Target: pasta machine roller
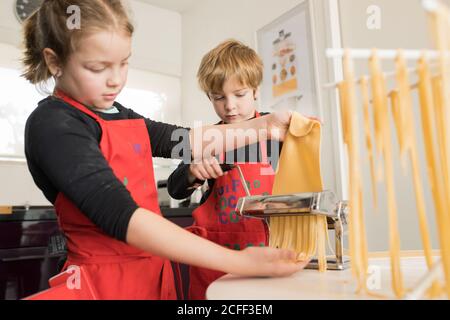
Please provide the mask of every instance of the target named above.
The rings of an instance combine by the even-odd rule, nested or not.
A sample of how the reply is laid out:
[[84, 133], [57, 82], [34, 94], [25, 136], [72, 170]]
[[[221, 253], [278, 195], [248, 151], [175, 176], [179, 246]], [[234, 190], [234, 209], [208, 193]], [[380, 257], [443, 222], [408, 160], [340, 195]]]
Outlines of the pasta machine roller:
[[[347, 230], [348, 212], [348, 203], [344, 201], [337, 201], [335, 194], [330, 191], [325, 191], [316, 193], [306, 193], [286, 195], [268, 196], [249, 196], [239, 199], [236, 209], [237, 214], [244, 217], [266, 219], [274, 217], [311, 216], [316, 215], [326, 217], [328, 222], [328, 230], [334, 230], [335, 246], [335, 252], [333, 256], [327, 257], [328, 270], [346, 270], [349, 266], [349, 258], [344, 256], [343, 237]], [[317, 259], [313, 259], [307, 267], [307, 269], [318, 269], [318, 263]]]

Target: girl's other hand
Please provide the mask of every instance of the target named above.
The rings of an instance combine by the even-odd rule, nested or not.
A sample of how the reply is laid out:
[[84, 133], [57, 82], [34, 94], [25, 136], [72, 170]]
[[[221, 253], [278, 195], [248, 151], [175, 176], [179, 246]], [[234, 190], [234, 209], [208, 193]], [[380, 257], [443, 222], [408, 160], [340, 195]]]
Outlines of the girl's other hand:
[[262, 248], [258, 247], [250, 247], [237, 252], [242, 255], [244, 260], [245, 266], [236, 273], [245, 276], [277, 277], [284, 277], [289, 276], [303, 269], [308, 265], [309, 261], [298, 261], [296, 253], [290, 250], [282, 249], [278, 249], [266, 247]]

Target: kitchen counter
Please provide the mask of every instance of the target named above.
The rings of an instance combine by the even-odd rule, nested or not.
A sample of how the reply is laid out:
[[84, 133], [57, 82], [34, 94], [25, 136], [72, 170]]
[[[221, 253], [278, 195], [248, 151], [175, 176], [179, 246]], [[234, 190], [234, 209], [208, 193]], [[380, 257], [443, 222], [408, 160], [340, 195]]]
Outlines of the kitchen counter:
[[[249, 278], [227, 275], [217, 280], [210, 285], [207, 291], [207, 299], [212, 300], [326, 300], [355, 300], [376, 299], [374, 297], [356, 293], [356, 282], [353, 277], [350, 269], [343, 271], [328, 271], [322, 274], [315, 270], [304, 270], [285, 278]], [[394, 299], [391, 286], [390, 261], [386, 254], [382, 255], [378, 254], [369, 259], [369, 273], [368, 284], [376, 295], [382, 295], [384, 299]], [[402, 255], [402, 270], [405, 289], [411, 289], [427, 271], [425, 260], [420, 254], [406, 254]]]
[[[28, 211], [24, 208], [14, 208], [12, 214], [0, 214], [0, 222], [25, 221], [37, 221], [56, 220], [56, 215], [53, 207], [31, 207]], [[192, 211], [196, 208], [174, 208], [162, 207], [161, 211], [164, 217], [169, 218], [188, 218], [192, 216]]]

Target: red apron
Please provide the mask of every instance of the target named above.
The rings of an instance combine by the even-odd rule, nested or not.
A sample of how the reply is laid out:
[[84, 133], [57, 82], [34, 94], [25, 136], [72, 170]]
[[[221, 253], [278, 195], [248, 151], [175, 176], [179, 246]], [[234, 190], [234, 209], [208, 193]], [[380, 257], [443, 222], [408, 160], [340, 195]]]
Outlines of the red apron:
[[[241, 250], [251, 246], [268, 246], [269, 230], [264, 220], [239, 217], [235, 211], [238, 199], [246, 196], [237, 168], [233, 169], [223, 176], [215, 180], [213, 188], [206, 202], [193, 211], [194, 224], [187, 229], [198, 235], [223, 246], [236, 250]], [[246, 180], [251, 195], [271, 195], [274, 178], [274, 172], [267, 160], [267, 143], [263, 141], [260, 145], [262, 163], [236, 163], [241, 169]], [[190, 266], [190, 275], [189, 299], [196, 300], [205, 299], [206, 288], [214, 281], [225, 274], [223, 272]]]
[[[91, 222], [63, 193], [59, 193], [56, 200], [55, 205], [59, 223], [67, 239], [68, 258], [64, 268], [74, 265], [83, 267], [84, 271], [88, 273], [99, 299], [136, 299], [140, 300], [149, 299], [176, 299], [176, 293], [172, 268], [169, 261], [145, 252], [113, 238], [107, 235]], [[150, 141], [145, 121], [141, 119], [110, 121], [105, 121], [80, 103], [73, 100], [61, 92], [56, 92], [56, 96], [88, 115], [97, 121], [101, 128], [102, 134], [100, 145], [101, 150], [117, 178], [122, 181], [131, 194], [138, 206], [149, 210], [161, 216], [155, 185]]]

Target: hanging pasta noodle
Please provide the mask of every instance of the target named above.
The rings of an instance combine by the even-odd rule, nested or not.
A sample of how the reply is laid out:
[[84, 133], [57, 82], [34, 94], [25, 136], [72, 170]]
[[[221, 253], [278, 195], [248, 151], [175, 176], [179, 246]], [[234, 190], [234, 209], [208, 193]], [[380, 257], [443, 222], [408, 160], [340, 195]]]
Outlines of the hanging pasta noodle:
[[[443, 77], [439, 76], [432, 79], [432, 88], [434, 103], [435, 116], [435, 120], [437, 131], [437, 136], [439, 137], [443, 137], [445, 134], [444, 130], [445, 126], [445, 119], [443, 114], [444, 110], [443, 108], [442, 89], [442, 78]], [[450, 248], [448, 247], [441, 250], [442, 254], [448, 257], [450, 254]], [[440, 155], [441, 159], [444, 156], [443, 147], [440, 147]], [[447, 222], [450, 228], [450, 217], [443, 217]], [[443, 144], [443, 139], [439, 138], [440, 144]], [[447, 208], [450, 208], [450, 202], [447, 203]], [[448, 230], [443, 232], [448, 233]], [[446, 224], [445, 220], [443, 223]], [[450, 236], [449, 239], [446, 243], [450, 240]]]
[[443, 173], [445, 193], [448, 199], [450, 195], [450, 129], [448, 126], [450, 119], [450, 55], [449, 33], [450, 29], [449, 22], [449, 11], [438, 2], [438, 9], [435, 14], [436, 20], [435, 26], [436, 28], [436, 36], [439, 52], [440, 50], [439, 65], [439, 71], [442, 81], [441, 83], [442, 89], [439, 96], [440, 108], [440, 116], [444, 117], [438, 120], [437, 125], [442, 124], [443, 120], [447, 125], [443, 126], [438, 137], [440, 143], [441, 157], [441, 168]]
[[[450, 238], [447, 231], [449, 227], [447, 215], [448, 211], [448, 202], [445, 195], [445, 189], [436, 149], [434, 141], [439, 140], [442, 144], [442, 139], [434, 139], [435, 115], [434, 100], [432, 95], [431, 78], [429, 68], [426, 60], [423, 56], [419, 61], [418, 67], [419, 79], [419, 92], [421, 112], [422, 126], [427, 164], [428, 174], [431, 188], [431, 192], [434, 200], [437, 226], [440, 246], [441, 250], [441, 256], [444, 267], [444, 272], [446, 276], [446, 282], [448, 283], [447, 273], [448, 253], [450, 242]], [[439, 126], [439, 120], [436, 126]], [[439, 128], [437, 131], [441, 131]]]
[[363, 291], [368, 292], [367, 285], [367, 275], [368, 265], [367, 244], [362, 203], [361, 173], [360, 166], [360, 159], [358, 135], [359, 130], [358, 125], [358, 119], [356, 105], [356, 96], [354, 70], [353, 63], [347, 51], [344, 57], [344, 80], [338, 86], [341, 102], [341, 113], [344, 143], [347, 147], [349, 162], [349, 186], [350, 190], [349, 195], [349, 243], [352, 271], [357, 280], [357, 292]]
[[387, 190], [389, 225], [389, 238], [391, 263], [392, 285], [395, 295], [399, 298], [404, 295], [400, 259], [400, 242], [398, 226], [397, 208], [395, 192], [393, 163], [392, 158], [391, 132], [389, 124], [388, 109], [388, 101], [385, 78], [381, 71], [378, 55], [375, 49], [369, 62], [370, 66], [372, 81], [372, 89], [374, 108], [375, 130], [376, 143], [383, 156], [385, 176]]
[[[429, 270], [433, 267], [433, 257], [432, 248], [429, 231], [429, 227], [426, 215], [425, 199], [422, 186], [422, 180], [420, 175], [418, 154], [413, 113], [413, 107], [410, 84], [406, 62], [404, 58], [403, 54], [400, 50], [395, 62], [396, 66], [396, 75], [398, 87], [398, 92], [393, 92], [391, 96], [392, 112], [396, 126], [397, 135], [399, 142], [401, 155], [404, 159], [409, 155], [412, 170], [418, 218], [426, 262]], [[436, 280], [432, 285], [428, 295], [432, 298], [439, 296], [439, 285]]]
[[377, 180], [375, 172], [375, 167], [372, 138], [370, 122], [370, 113], [369, 109], [370, 103], [368, 88], [368, 81], [367, 77], [362, 77], [360, 81], [362, 100], [363, 100], [364, 122], [366, 142], [366, 148], [367, 148], [370, 165], [370, 169], [372, 186], [373, 200], [374, 206], [376, 209], [378, 200], [377, 197], [377, 186], [376, 184]]
[[[440, 52], [439, 61], [439, 72], [442, 78], [437, 99], [438, 104], [436, 112], [440, 114], [441, 119], [438, 119], [436, 124], [442, 128], [438, 130], [438, 142], [441, 150], [440, 155], [440, 160], [442, 168], [442, 172], [444, 189], [443, 194], [446, 207], [445, 210], [439, 213], [438, 222], [440, 228], [439, 233], [450, 230], [450, 135], [450, 129], [448, 125], [450, 122], [450, 49], [450, 10], [440, 2], [437, 2], [437, 10], [431, 15], [437, 48]], [[446, 282], [446, 294], [450, 299], [450, 246], [449, 242], [450, 236], [449, 234], [444, 241], [445, 235], [440, 235], [441, 253], [443, 263]], [[447, 246], [443, 246], [443, 240]]]
[[[421, 63], [424, 68], [424, 77], [423, 81], [427, 83], [425, 89], [428, 95], [432, 94], [432, 105], [429, 107], [432, 107], [434, 111], [434, 118], [436, 131], [437, 141], [439, 148], [438, 156], [440, 160], [438, 161], [441, 165], [440, 169], [443, 170], [443, 165], [446, 161], [445, 143], [446, 135], [445, 110], [443, 101], [442, 82], [442, 76], [435, 77], [432, 79], [430, 79], [431, 76], [429, 68], [425, 65], [425, 56], [421, 62]], [[450, 209], [450, 201], [447, 205], [448, 205]], [[442, 176], [442, 172], [440, 175]], [[445, 188], [445, 182], [444, 185]]]
[[[273, 189], [273, 195], [278, 195], [311, 192], [323, 192], [322, 180], [320, 168], [320, 152], [321, 126], [318, 121], [308, 119], [294, 112], [287, 135], [284, 141], [279, 163], [279, 167], [276, 174]], [[317, 255], [320, 272], [327, 270], [326, 251], [326, 242], [328, 234], [327, 230], [328, 226], [326, 217], [318, 216], [307, 216], [305, 217], [292, 217], [270, 218], [270, 246], [291, 249], [297, 251], [299, 260], [307, 260]]]
[[410, 86], [408, 78], [408, 72], [407, 67], [402, 50], [399, 50], [395, 60], [396, 70], [396, 78], [398, 86], [398, 92], [396, 93], [398, 105], [398, 108], [392, 110], [394, 119], [397, 129], [397, 137], [399, 141], [401, 161], [404, 170], [406, 173], [408, 154], [415, 145], [415, 136], [409, 134], [413, 132], [412, 101], [411, 97]]
[[[419, 91], [422, 125], [427, 163], [428, 175], [436, 211], [436, 219], [442, 260], [446, 282], [446, 292], [448, 297], [450, 297], [450, 290], [449, 286], [450, 276], [450, 234], [448, 231], [450, 227], [449, 214], [449, 198], [445, 188], [444, 180], [441, 167], [438, 158], [435, 143], [434, 132], [433, 128], [435, 127], [433, 120], [438, 118], [435, 114], [435, 106], [431, 84], [431, 76], [428, 64], [426, 58], [422, 57], [419, 61], [418, 65], [419, 81]], [[439, 141], [443, 141], [446, 137], [440, 137]], [[441, 126], [440, 121], [437, 121], [437, 127]], [[438, 135], [443, 129], [438, 129]]]

